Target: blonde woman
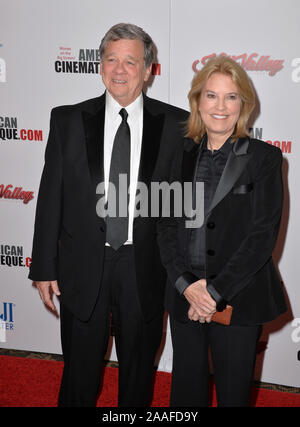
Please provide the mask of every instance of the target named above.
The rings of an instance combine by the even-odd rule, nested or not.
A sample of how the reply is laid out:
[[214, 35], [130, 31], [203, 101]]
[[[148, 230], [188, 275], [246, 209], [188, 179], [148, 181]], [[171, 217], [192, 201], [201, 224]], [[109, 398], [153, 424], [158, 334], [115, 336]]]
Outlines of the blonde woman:
[[[256, 355], [256, 348], [263, 324], [274, 319], [287, 309], [281, 284], [272, 260], [272, 252], [276, 242], [281, 216], [283, 194], [281, 172], [282, 155], [280, 150], [261, 141], [250, 138], [246, 125], [255, 105], [255, 93], [246, 72], [234, 61], [227, 57], [216, 57], [208, 62], [194, 77], [189, 95], [191, 114], [188, 122], [187, 139], [175, 159], [171, 180], [185, 182], [204, 182], [204, 224], [198, 228], [186, 228], [185, 218], [164, 218], [160, 221], [158, 234], [162, 259], [169, 276], [165, 300], [170, 319], [173, 347], [173, 374], [171, 396], [171, 406], [208, 406], [209, 378], [208, 347], [211, 351], [218, 406], [248, 406]], [[215, 322], [213, 316], [216, 311], [222, 312], [228, 304], [233, 308], [230, 324], [226, 325]]]

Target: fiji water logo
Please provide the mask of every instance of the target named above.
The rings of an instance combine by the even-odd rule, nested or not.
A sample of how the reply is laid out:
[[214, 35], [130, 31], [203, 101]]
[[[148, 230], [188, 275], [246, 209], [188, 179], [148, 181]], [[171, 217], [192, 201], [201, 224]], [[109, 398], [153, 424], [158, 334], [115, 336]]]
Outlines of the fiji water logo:
[[11, 302], [3, 302], [2, 305], [2, 313], [0, 316], [0, 320], [1, 318], [2, 322], [14, 324], [13, 308], [15, 307], [15, 304]]
[[7, 331], [13, 331], [14, 329], [14, 312], [15, 304], [11, 302], [2, 302], [2, 304], [0, 304], [0, 335], [0, 342], [6, 342], [6, 335]]

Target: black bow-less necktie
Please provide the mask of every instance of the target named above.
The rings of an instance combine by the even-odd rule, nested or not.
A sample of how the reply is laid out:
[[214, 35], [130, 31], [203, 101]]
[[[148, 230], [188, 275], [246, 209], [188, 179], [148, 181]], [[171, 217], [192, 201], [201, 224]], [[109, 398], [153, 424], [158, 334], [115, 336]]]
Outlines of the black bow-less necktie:
[[[115, 208], [116, 206], [115, 216], [107, 216], [106, 219], [107, 230], [106, 239], [110, 246], [116, 250], [126, 242], [128, 238], [128, 205], [129, 199], [128, 190], [130, 182], [130, 129], [127, 121], [128, 113], [123, 107], [119, 113], [122, 117], [122, 121], [116, 133], [114, 141], [111, 159], [109, 180], [108, 193], [108, 204], [113, 198], [115, 201]], [[113, 185], [115, 189], [111, 189]]]

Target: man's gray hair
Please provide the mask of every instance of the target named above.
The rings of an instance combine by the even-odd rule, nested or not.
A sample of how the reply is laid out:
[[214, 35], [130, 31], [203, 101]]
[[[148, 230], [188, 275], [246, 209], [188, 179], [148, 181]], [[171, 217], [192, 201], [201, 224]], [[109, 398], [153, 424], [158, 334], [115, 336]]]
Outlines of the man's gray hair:
[[144, 65], [146, 69], [153, 63], [155, 54], [155, 46], [153, 41], [151, 37], [141, 28], [135, 25], [127, 23], [119, 23], [110, 28], [102, 39], [99, 50], [100, 52], [100, 61], [102, 62], [104, 57], [104, 53], [108, 42], [112, 41], [116, 41], [122, 39], [139, 40], [143, 42], [144, 48]]

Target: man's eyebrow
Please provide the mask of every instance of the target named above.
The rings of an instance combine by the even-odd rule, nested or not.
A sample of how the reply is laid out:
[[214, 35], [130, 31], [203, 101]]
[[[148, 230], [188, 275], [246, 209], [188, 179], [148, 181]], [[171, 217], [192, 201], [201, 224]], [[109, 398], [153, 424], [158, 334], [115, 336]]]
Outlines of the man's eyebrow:
[[[135, 57], [131, 55], [127, 55], [126, 57], [127, 59], [131, 59], [135, 61], [137, 61], [139, 60]], [[105, 55], [106, 57], [113, 56], [117, 56], [116, 52], [110, 52]]]

